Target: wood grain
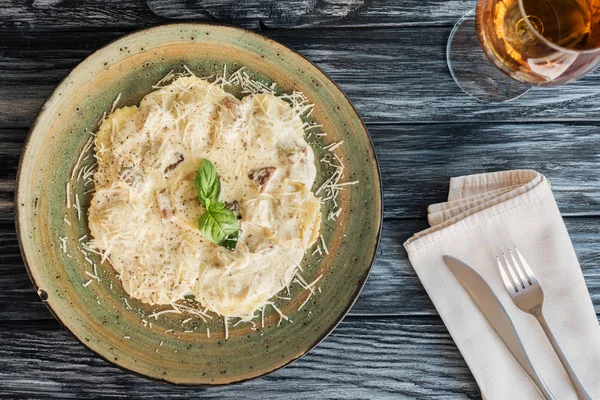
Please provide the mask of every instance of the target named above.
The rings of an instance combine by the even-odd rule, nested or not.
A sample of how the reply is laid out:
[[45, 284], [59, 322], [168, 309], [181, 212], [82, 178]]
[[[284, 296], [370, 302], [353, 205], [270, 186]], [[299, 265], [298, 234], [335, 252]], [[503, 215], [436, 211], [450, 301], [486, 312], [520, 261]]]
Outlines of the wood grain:
[[[0, 223], [9, 223], [11, 227], [14, 220], [14, 193], [16, 176], [20, 153], [24, 142], [27, 131], [20, 129], [14, 130], [0, 130], [0, 219]], [[0, 230], [0, 234], [4, 231]]]
[[220, 22], [256, 28], [259, 21], [267, 27], [278, 28], [330, 27], [401, 26], [417, 25], [422, 26], [454, 24], [466, 11], [473, 7], [473, 2], [465, 0], [433, 0], [425, 2], [417, 0], [407, 0], [400, 2], [392, 0], [286, 0], [251, 0], [245, 1], [225, 0], [106, 0], [100, 3], [93, 0], [37, 0], [33, 1], [11, 0], [1, 0], [0, 5], [0, 31], [28, 30], [117, 29], [135, 29], [159, 23], [190, 21]]
[[417, 25], [421, 26], [444, 25], [454, 24], [462, 15], [475, 6], [472, 2], [461, 0], [446, 1], [442, 0], [426, 1], [410, 0], [401, 2], [390, 0], [324, 0], [320, 1], [296, 0], [282, 2], [277, 0], [253, 0], [242, 2], [231, 0], [222, 1], [178, 0], [148, 0], [149, 8], [157, 15], [173, 21], [213, 20], [253, 27], [259, 22], [270, 28], [297, 28], [318, 27], [322, 28], [351, 27], [392, 27]]
[[[267, 36], [280, 41], [303, 54], [332, 77], [348, 95], [365, 121], [371, 123], [443, 123], [451, 121], [463, 123], [502, 121], [589, 121], [598, 122], [600, 113], [600, 72], [594, 72], [580, 80], [568, 85], [551, 89], [535, 88], [521, 98], [505, 104], [485, 105], [472, 100], [461, 91], [452, 79], [448, 71], [445, 58], [445, 47], [450, 28], [437, 26], [427, 27], [410, 26], [405, 28], [371, 29], [308, 29], [301, 32], [294, 30], [264, 30]], [[0, 128], [28, 127], [36, 116], [40, 106], [53, 87], [78, 63], [93, 50], [122, 35], [123, 31], [101, 31], [73, 34], [69, 32], [55, 32], [49, 35], [45, 32], [3, 33], [0, 46]]]
[[264, 377], [237, 385], [209, 388], [188, 388], [162, 384], [126, 373], [95, 356], [56, 323], [14, 324], [0, 326], [0, 358], [3, 362], [0, 378], [0, 398], [11, 398], [17, 394], [25, 398], [81, 398], [114, 397], [187, 399], [192, 398], [246, 398], [250, 393], [253, 398], [266, 399], [302, 399], [313, 398], [318, 392], [318, 398], [437, 399], [479, 399], [478, 389], [465, 363], [439, 318], [392, 318], [361, 318], [345, 319], [329, 338], [306, 356], [289, 366]]
[[34, 30], [45, 30], [100, 29], [121, 29], [125, 28], [136, 29], [148, 24], [164, 23], [168, 21], [154, 14], [144, 0], [108, 0], [100, 2], [92, 0], [0, 0], [0, 31], [12, 32]]
[[[382, 238], [379, 251], [371, 274], [363, 291], [349, 314], [353, 316], [377, 316], [394, 315], [401, 316], [424, 315], [438, 315], [409, 263], [402, 243], [413, 234], [427, 227], [426, 222], [421, 220], [409, 220], [389, 219], [384, 222]], [[0, 277], [0, 314], [4, 320], [18, 321], [54, 319], [39, 299], [29, 279], [21, 259], [15, 234], [7, 225], [0, 225]], [[570, 218], [565, 221], [581, 265], [585, 279], [597, 312], [600, 316], [600, 243], [597, 239], [599, 233], [598, 219], [586, 218]]]

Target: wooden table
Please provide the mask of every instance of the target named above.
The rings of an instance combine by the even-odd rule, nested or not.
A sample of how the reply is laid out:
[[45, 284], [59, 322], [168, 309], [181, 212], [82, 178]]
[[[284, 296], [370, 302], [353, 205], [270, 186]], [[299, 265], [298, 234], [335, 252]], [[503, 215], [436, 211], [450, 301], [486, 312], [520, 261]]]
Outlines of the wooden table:
[[[446, 67], [445, 44], [454, 22], [474, 4], [464, 0], [321, 0], [261, 1], [107, 0], [0, 0], [0, 397], [59, 398], [114, 396], [190, 398], [194, 397], [279, 398], [297, 399], [316, 398], [479, 398], [477, 385], [409, 264], [402, 244], [410, 235], [426, 227], [425, 214], [427, 204], [444, 200], [450, 176], [517, 168], [533, 168], [548, 176], [578, 255], [596, 308], [600, 312], [599, 221], [600, 213], [600, 131], [600, 71], [568, 86], [554, 89], [534, 89], [517, 101], [501, 105], [482, 105], [467, 98], [454, 83]], [[73, 67], [94, 50], [128, 32], [159, 24], [184, 21], [223, 22], [246, 26], [296, 49], [328, 73], [350, 97], [368, 126], [380, 160], [384, 187], [385, 219], [380, 250], [369, 281], [350, 314], [327, 340], [298, 362], [262, 378], [238, 385], [206, 389], [180, 388], [137, 377], [104, 362], [78, 342], [58, 324], [38, 298], [27, 275], [18, 248], [14, 226], [13, 195], [19, 154], [29, 127], [48, 93]]]

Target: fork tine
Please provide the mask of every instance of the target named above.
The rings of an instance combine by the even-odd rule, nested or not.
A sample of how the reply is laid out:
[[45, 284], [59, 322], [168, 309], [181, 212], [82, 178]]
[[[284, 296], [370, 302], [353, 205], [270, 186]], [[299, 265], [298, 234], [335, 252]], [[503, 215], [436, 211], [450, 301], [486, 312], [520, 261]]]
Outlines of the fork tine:
[[514, 269], [515, 268], [507, 257], [505, 253], [503, 253], [503, 257], [508, 270], [509, 271], [511, 276], [516, 284], [517, 287], [525, 288], [523, 281], [519, 278]]
[[528, 275], [524, 270], [522, 264], [517, 261], [512, 251], [509, 248], [509, 253], [513, 263], [513, 265], [520, 277], [522, 282], [527, 284], [530, 285], [532, 284], [530, 279]]
[[509, 277], [505, 268], [498, 257], [496, 257], [497, 263], [503, 280], [506, 288], [510, 293], [511, 289], [515, 292], [518, 292], [518, 289], [513, 280]]
[[528, 263], [516, 246], [515, 250], [519, 259], [521, 262], [521, 264], [526, 272], [531, 282], [532, 278], [535, 279], [535, 275]]

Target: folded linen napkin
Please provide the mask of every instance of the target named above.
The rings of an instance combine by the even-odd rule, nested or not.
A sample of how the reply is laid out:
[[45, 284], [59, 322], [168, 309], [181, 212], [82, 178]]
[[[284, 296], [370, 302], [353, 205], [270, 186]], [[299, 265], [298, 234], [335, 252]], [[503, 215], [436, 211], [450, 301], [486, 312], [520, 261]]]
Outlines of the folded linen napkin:
[[577, 399], [568, 377], [536, 319], [516, 307], [506, 290], [496, 263], [496, 257], [512, 247], [517, 246], [528, 262], [543, 288], [545, 299], [543, 311], [551, 329], [581, 381], [594, 399], [600, 399], [600, 327], [575, 252], [546, 177], [534, 171], [517, 170], [452, 178], [447, 202], [428, 207], [428, 218], [431, 228], [416, 234], [404, 244], [411, 263], [477, 381], [483, 397], [489, 400], [502, 399], [543, 399], [536, 388], [443, 261], [442, 255], [453, 256], [467, 263], [485, 279], [510, 315], [532, 363], [557, 400]]

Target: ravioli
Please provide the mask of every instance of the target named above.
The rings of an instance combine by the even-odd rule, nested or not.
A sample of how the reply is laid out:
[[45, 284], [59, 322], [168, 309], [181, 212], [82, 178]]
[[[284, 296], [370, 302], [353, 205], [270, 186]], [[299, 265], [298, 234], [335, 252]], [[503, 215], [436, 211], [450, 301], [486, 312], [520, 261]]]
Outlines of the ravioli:
[[[249, 319], [277, 293], [289, 285], [306, 251], [318, 239], [321, 222], [321, 204], [312, 191], [316, 175], [314, 153], [305, 140], [302, 120], [288, 103], [272, 94], [253, 94], [239, 100], [217, 85], [193, 76], [182, 77], [144, 97], [139, 106], [119, 108], [106, 117], [97, 133], [95, 149], [99, 167], [94, 176], [95, 190], [89, 210], [89, 223], [94, 245], [104, 252], [119, 275], [125, 291], [131, 296], [149, 304], [172, 304], [192, 294], [206, 309], [224, 316]], [[203, 211], [192, 182], [203, 159], [210, 160], [216, 167], [221, 183], [221, 200], [240, 213], [240, 238], [234, 251], [217, 246], [201, 235], [197, 222]]]

